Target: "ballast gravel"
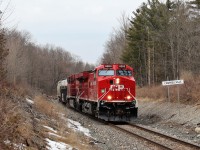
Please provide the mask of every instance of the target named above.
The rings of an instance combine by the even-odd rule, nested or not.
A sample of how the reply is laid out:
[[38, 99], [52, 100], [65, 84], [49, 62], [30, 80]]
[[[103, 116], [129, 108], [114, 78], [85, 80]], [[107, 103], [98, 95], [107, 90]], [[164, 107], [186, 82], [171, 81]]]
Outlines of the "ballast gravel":
[[[158, 102], [144, 101], [139, 101], [139, 117], [133, 122], [158, 131], [184, 140], [190, 142], [200, 145], [200, 138], [199, 133], [195, 133], [195, 128], [200, 125], [200, 116], [199, 118], [200, 110], [199, 105], [192, 106], [170, 103], [162, 101], [162, 102], [156, 101]], [[90, 118], [66, 107], [67, 115], [68, 113], [68, 118], [77, 121], [90, 130], [90, 133], [92, 137], [89, 144], [94, 144], [101, 150], [151, 150], [160, 149], [144, 141], [138, 139], [127, 134], [117, 130], [105, 124]]]
[[136, 139], [138, 138], [131, 137], [131, 136], [127, 134], [117, 130], [105, 124], [94, 120], [76, 112], [72, 110], [68, 109], [68, 118], [75, 120], [81, 123], [82, 125], [83, 126], [89, 129], [92, 137], [90, 141], [90, 144], [95, 144], [99, 149], [106, 150], [149, 150], [153, 150], [156, 148], [153, 146], [149, 145], [143, 141]]

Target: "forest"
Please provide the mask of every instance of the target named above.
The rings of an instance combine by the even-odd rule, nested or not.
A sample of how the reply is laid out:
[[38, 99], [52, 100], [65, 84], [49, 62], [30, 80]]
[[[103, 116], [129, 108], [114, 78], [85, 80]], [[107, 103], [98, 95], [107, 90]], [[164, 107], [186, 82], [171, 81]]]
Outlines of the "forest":
[[20, 32], [16, 30], [3, 30], [2, 28], [1, 35], [1, 71], [2, 69], [1, 76], [1, 80], [5, 79], [9, 83], [15, 85], [20, 85], [38, 90], [42, 92], [49, 93], [54, 92], [58, 81], [65, 78], [70, 74], [78, 72], [82, 70], [89, 70], [94, 68], [94, 66], [83, 62], [78, 56], [74, 55], [60, 47], [53, 46], [48, 44], [44, 46], [37, 45], [31, 41], [31, 37], [30, 33], [26, 32]]
[[134, 11], [130, 19], [123, 14], [120, 20], [120, 27], [114, 31], [110, 38], [106, 43], [104, 52], [100, 60], [104, 63], [117, 63], [117, 62], [129, 64], [134, 68], [136, 80], [139, 86], [152, 85], [160, 84], [163, 80], [173, 80], [180, 79], [180, 75], [185, 71], [189, 72], [195, 75], [199, 75], [200, 61], [200, 30], [199, 26], [200, 20], [200, 0], [192, 1], [172, 1], [168, 0], [164, 3], [157, 0], [148, 0], [148, 2], [141, 5], [141, 7]]
[[[148, 109], [146, 117], [141, 119], [145, 121], [149, 119], [153, 120], [156, 119], [161, 120], [155, 114], [149, 115], [155, 111], [166, 118], [166, 114], [170, 116], [168, 121], [178, 116], [175, 112], [177, 104], [177, 92], [179, 88], [175, 87], [170, 87], [170, 98], [167, 94], [166, 88], [161, 86], [161, 82], [168, 80], [184, 79], [184, 85], [180, 86], [180, 104], [186, 104], [182, 110], [183, 114], [182, 118], [187, 115], [186, 120], [181, 126], [185, 126], [184, 135], [190, 138], [187, 126], [191, 123], [191, 117], [197, 119], [199, 115], [197, 109], [200, 108], [200, 45], [200, 0], [181, 1], [177, 0], [173, 1], [169, 0], [162, 2], [155, 0], [148, 0], [130, 14], [122, 13], [119, 22], [119, 26], [114, 28], [105, 43], [104, 50], [96, 64], [90, 64], [81, 60], [79, 56], [73, 54], [73, 50], [67, 50], [51, 43], [44, 45], [37, 44], [29, 31], [20, 31], [16, 28], [6, 28], [0, 15], [0, 114], [0, 149], [27, 149], [44, 149], [48, 145], [45, 137], [50, 137], [44, 126], [52, 127], [54, 135], [57, 128], [62, 137], [67, 137], [66, 141], [62, 138], [67, 144], [71, 144], [76, 149], [88, 149], [88, 145], [91, 146], [98, 144], [91, 144], [90, 140], [84, 137], [85, 143], [81, 140], [84, 139], [76, 132], [69, 132], [66, 120], [68, 116], [68, 109], [57, 103], [56, 90], [57, 82], [72, 74], [86, 70], [92, 70], [97, 64], [113, 64], [111, 63], [127, 64], [134, 68], [134, 76], [137, 84], [136, 91], [137, 99], [147, 104], [140, 105], [141, 110]], [[179, 126], [173, 124], [169, 128], [178, 130]], [[55, 141], [60, 137], [56, 134]], [[161, 122], [161, 124], [169, 125], [170, 124]], [[101, 142], [98, 143], [101, 145], [107, 145]], [[23, 148], [17, 147], [19, 143]], [[99, 130], [95, 126], [95, 132]], [[152, 108], [151, 102], [155, 103]], [[91, 127], [90, 122], [87, 127]]]
[[[134, 67], [134, 73], [138, 86], [153, 85], [159, 84], [164, 80], [171, 80], [180, 79], [180, 74], [185, 71], [198, 75], [200, 66], [200, 40], [200, 30], [199, 26], [200, 20], [200, 1], [172, 1], [168, 0], [164, 3], [157, 0], [148, 0], [148, 2], [144, 3], [128, 17], [124, 13], [119, 20], [120, 26], [114, 29], [105, 44], [105, 49], [98, 63], [124, 63]], [[79, 57], [60, 47], [49, 44], [43, 45], [39, 45], [33, 42], [30, 32], [20, 31], [16, 29], [10, 29], [2, 28], [3, 21], [1, 22], [0, 39], [0, 83], [3, 84], [4, 82], [15, 85], [20, 85], [36, 89], [45, 92], [50, 93], [54, 92], [57, 82], [71, 74], [85, 70], [90, 70], [94, 68], [93, 64], [83, 62]]]

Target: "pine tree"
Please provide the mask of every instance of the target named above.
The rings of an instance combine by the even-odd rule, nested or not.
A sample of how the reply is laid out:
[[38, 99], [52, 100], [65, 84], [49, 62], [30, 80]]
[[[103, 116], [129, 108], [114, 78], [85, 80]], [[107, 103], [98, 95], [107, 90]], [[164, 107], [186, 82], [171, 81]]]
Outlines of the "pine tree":
[[161, 3], [157, 0], [149, 0], [147, 4], [143, 3], [141, 7], [134, 12], [135, 17], [131, 19], [131, 28], [127, 31], [128, 35], [128, 46], [124, 52], [122, 56], [122, 60], [130, 65], [134, 67], [136, 73], [136, 77], [139, 84], [143, 85], [148, 83], [149, 85], [154, 82], [160, 80], [164, 75], [163, 70], [160, 62], [165, 49], [167, 47], [163, 36], [168, 24], [169, 19], [168, 14], [168, 8], [165, 4]]

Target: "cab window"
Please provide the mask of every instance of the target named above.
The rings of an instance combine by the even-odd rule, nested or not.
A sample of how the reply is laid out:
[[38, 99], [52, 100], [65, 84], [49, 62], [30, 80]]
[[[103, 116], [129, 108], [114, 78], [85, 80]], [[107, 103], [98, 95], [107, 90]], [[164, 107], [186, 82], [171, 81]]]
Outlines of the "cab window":
[[132, 71], [130, 70], [117, 70], [116, 73], [118, 76], [132, 76]]
[[114, 70], [99, 70], [98, 73], [99, 76], [113, 76], [114, 74]]

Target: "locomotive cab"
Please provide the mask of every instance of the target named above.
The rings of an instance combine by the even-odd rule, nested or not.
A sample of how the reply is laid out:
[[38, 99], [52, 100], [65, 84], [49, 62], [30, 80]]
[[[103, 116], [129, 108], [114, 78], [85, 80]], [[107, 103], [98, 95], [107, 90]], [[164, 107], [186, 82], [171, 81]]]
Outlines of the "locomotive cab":
[[137, 116], [137, 102], [135, 96], [135, 80], [133, 76], [133, 70], [130, 66], [122, 64], [104, 64], [106, 65], [101, 65], [97, 67], [91, 71], [86, 71], [76, 74], [74, 74], [68, 77], [67, 96], [67, 105], [71, 106], [78, 110], [89, 114], [94, 115], [99, 118], [108, 121], [130, 121]]
[[137, 101], [135, 97], [135, 80], [133, 76], [133, 69], [130, 67], [126, 65], [122, 64], [115, 64], [111, 65], [102, 65], [96, 69], [98, 81], [97, 87], [98, 91], [98, 117], [105, 120], [114, 121], [130, 121], [134, 118], [137, 117], [138, 108], [137, 107]]

